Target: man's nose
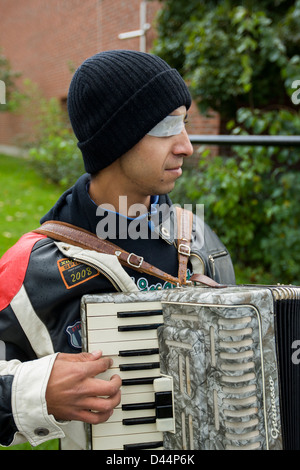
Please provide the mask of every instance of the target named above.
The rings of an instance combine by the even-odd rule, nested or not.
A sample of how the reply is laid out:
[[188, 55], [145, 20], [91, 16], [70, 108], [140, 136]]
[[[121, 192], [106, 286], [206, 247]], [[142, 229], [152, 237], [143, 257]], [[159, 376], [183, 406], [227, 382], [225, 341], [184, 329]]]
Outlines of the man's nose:
[[184, 129], [181, 133], [176, 136], [176, 142], [174, 142], [173, 153], [177, 155], [182, 155], [187, 157], [192, 155], [193, 153], [193, 147], [191, 143], [188, 135], [186, 129]]

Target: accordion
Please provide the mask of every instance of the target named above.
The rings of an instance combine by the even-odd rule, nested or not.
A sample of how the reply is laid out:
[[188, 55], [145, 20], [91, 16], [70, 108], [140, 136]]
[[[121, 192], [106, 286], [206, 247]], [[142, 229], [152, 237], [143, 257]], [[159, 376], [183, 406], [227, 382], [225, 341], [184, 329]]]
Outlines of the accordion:
[[113, 368], [100, 376], [108, 379], [117, 372], [122, 378], [121, 402], [107, 422], [87, 427], [88, 449], [123, 450], [154, 449], [179, 450], [261, 450], [300, 449], [300, 287], [286, 286], [230, 286], [221, 288], [185, 287], [145, 292], [87, 295], [82, 298], [81, 310], [83, 349], [87, 351], [101, 350], [114, 360]]

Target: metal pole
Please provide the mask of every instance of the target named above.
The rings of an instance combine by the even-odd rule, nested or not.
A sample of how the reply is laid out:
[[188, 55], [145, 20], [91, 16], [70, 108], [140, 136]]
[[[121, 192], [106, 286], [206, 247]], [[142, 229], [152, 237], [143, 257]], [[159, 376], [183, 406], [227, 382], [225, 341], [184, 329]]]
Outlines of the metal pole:
[[261, 135], [257, 136], [251, 135], [189, 135], [191, 143], [198, 144], [221, 145], [238, 145], [247, 146], [245, 145], [254, 146], [300, 146], [300, 136], [287, 136], [279, 135], [281, 136]]

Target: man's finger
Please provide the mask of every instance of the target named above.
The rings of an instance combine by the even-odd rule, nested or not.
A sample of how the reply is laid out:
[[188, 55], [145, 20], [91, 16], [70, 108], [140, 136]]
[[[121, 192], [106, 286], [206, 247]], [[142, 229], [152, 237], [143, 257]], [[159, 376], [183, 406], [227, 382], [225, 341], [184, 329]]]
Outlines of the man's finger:
[[121, 392], [119, 389], [113, 396], [105, 397], [89, 397], [83, 398], [80, 402], [80, 408], [106, 414], [111, 412], [116, 407], [119, 405], [121, 398]]
[[57, 360], [65, 360], [71, 362], [84, 362], [93, 361], [101, 358], [102, 354], [102, 351], [96, 351], [91, 353], [85, 352], [83, 352], [75, 354], [63, 353], [59, 353], [57, 357]]
[[89, 361], [82, 363], [81, 362], [82, 370], [86, 372], [83, 374], [87, 377], [94, 377], [104, 372], [110, 368], [112, 366], [113, 362], [111, 358], [109, 357], [101, 357], [100, 359], [92, 361]]
[[90, 424], [97, 424], [102, 423], [108, 420], [114, 411], [112, 410], [109, 412], [105, 413], [101, 413], [95, 412], [88, 410], [81, 410], [78, 414], [75, 419]]
[[122, 383], [120, 376], [115, 374], [108, 380], [102, 380], [101, 377], [92, 378], [88, 381], [86, 381], [86, 391], [85, 396], [103, 397], [111, 397], [118, 393], [121, 387]]

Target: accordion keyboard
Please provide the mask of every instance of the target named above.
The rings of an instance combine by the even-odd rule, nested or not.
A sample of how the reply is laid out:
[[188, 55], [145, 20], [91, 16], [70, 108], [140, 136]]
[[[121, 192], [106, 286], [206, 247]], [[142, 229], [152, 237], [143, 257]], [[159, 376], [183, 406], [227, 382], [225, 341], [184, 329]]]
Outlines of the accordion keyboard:
[[99, 450], [111, 449], [116, 450], [163, 449], [163, 430], [173, 430], [172, 378], [161, 376], [157, 333], [157, 329], [163, 322], [161, 306], [159, 302], [136, 304], [116, 304], [111, 303], [99, 304], [88, 304], [87, 309], [88, 351], [103, 350], [103, 355], [113, 358], [113, 367], [101, 375], [101, 379], [108, 379], [114, 374], [119, 374], [122, 380], [121, 402], [107, 422], [92, 426], [92, 448]]

